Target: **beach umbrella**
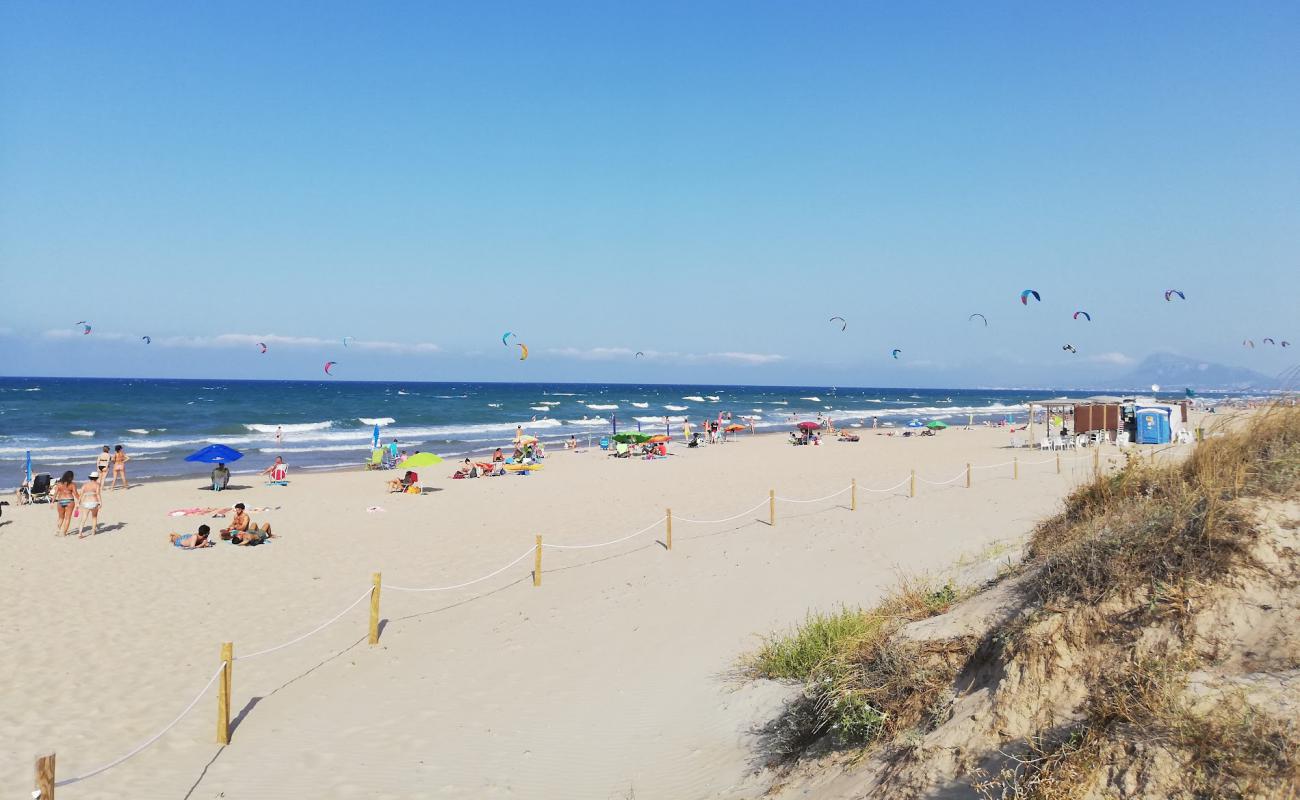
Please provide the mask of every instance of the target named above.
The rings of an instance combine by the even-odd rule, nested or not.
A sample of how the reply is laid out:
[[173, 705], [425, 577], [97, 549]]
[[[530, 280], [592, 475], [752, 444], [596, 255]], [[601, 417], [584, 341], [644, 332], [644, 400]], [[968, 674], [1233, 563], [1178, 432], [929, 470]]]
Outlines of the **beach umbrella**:
[[612, 437], [614, 441], [622, 443], [644, 443], [650, 440], [651, 437], [640, 433], [624, 433], [622, 434], [617, 434]]
[[611, 418], [612, 430], [613, 435], [617, 435], [617, 424], [616, 415], [611, 414]]
[[727, 426], [724, 430], [728, 432], [732, 432], [743, 431], [745, 428], [745, 426], [740, 424], [732, 424]]
[[819, 429], [821, 427], [819, 423], [807, 421], [806, 422], [802, 422], [797, 425], [798, 429], [807, 431]]
[[244, 456], [241, 452], [227, 446], [219, 444], [214, 444], [199, 450], [185, 457], [184, 461], [204, 463], [228, 463], [238, 460]]
[[420, 452], [410, 456], [397, 465], [397, 469], [403, 470], [434, 465], [443, 462], [442, 458], [431, 452]]
[[950, 426], [939, 420], [932, 420], [925, 424], [925, 427], [934, 430], [938, 430], [945, 429]]
[[671, 441], [670, 436], [663, 434], [662, 434], [649, 437], [648, 442], [651, 443], [665, 443]]
[[373, 428], [372, 437], [372, 446], [375, 450], [379, 448], [380, 434], [380, 426], [376, 423]]
[[26, 450], [26, 463], [25, 467], [26, 477], [26, 483], [30, 485], [32, 479], [31, 458], [31, 450]]
[[913, 419], [907, 423], [907, 427], [912, 428], [919, 428], [924, 426], [918, 419]]
[[532, 444], [537, 442], [538, 440], [536, 436], [526, 434], [521, 436], [518, 440], [518, 444]]

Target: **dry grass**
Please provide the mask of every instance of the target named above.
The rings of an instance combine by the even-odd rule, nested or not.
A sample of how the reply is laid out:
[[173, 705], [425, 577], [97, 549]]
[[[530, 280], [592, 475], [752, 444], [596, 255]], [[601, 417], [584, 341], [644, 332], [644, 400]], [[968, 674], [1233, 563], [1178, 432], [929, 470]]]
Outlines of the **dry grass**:
[[1119, 473], [1099, 479], [1071, 494], [1063, 513], [1039, 525], [1029, 543], [1028, 562], [1041, 568], [1028, 588], [1042, 604], [1090, 603], [1148, 587], [1154, 596], [1192, 594], [1189, 587], [1221, 577], [1245, 561], [1256, 533], [1248, 517], [1234, 501], [1243, 496], [1279, 496], [1300, 489], [1300, 407], [1275, 407], [1255, 415], [1245, 429], [1203, 442], [1180, 464], [1157, 466], [1132, 460]]
[[[1030, 541], [1029, 560], [1039, 570], [1027, 584], [1033, 600], [1055, 611], [1084, 610], [1108, 599], [1142, 596], [1145, 601], [1120, 618], [1083, 613], [1091, 640], [1123, 641], [1135, 634], [1134, 619], [1143, 614], [1190, 614], [1200, 584], [1229, 579], [1233, 572], [1251, 564], [1250, 548], [1258, 533], [1237, 499], [1249, 497], [1286, 497], [1300, 489], [1300, 408], [1276, 407], [1255, 416], [1243, 429], [1203, 443], [1181, 464], [1156, 467], [1133, 461], [1116, 475], [1102, 478], [1071, 495], [1064, 513], [1040, 525]], [[1201, 665], [1190, 645], [1160, 656], [1103, 661], [1093, 674], [1079, 676], [1090, 689], [1083, 722], [1062, 739], [1031, 738], [997, 775], [976, 784], [983, 797], [1056, 800], [1088, 794], [1107, 767], [1160, 757], [1176, 766], [1172, 774], [1180, 796], [1200, 798], [1245, 798], [1270, 796], [1281, 787], [1300, 785], [1300, 733], [1295, 724], [1264, 714], [1239, 694], [1224, 697], [1207, 710], [1194, 710], [1185, 700], [1186, 674]], [[1001, 657], [1013, 660], [1035, 644], [1049, 650], [1055, 642], [1026, 643], [1023, 636], [1007, 636]], [[1045, 610], [1026, 618], [1020, 627], [1031, 630]]]
[[922, 645], [895, 640], [894, 634], [905, 624], [946, 612], [962, 595], [950, 582], [939, 586], [924, 577], [905, 578], [879, 605], [867, 610], [844, 608], [830, 615], [815, 614], [792, 633], [771, 638], [743, 666], [752, 677], [801, 681], [805, 692], [768, 731], [773, 748], [781, 754], [792, 754], [823, 734], [831, 734], [837, 744], [865, 743], [928, 722], [960, 665], [974, 648], [974, 641], [946, 642]]

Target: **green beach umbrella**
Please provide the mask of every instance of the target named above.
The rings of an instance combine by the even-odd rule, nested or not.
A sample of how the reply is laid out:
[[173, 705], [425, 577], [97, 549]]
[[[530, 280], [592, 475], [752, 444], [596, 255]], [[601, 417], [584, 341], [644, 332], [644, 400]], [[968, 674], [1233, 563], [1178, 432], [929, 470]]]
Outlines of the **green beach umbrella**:
[[397, 465], [396, 469], [408, 469], [429, 466], [440, 463], [444, 460], [435, 454], [430, 452], [420, 452], [410, 456]]
[[924, 426], [930, 429], [935, 430], [945, 429], [950, 426], [939, 420], [932, 420]]
[[650, 436], [640, 433], [625, 433], [619, 434], [612, 437], [614, 441], [621, 443], [643, 443], [649, 440]]

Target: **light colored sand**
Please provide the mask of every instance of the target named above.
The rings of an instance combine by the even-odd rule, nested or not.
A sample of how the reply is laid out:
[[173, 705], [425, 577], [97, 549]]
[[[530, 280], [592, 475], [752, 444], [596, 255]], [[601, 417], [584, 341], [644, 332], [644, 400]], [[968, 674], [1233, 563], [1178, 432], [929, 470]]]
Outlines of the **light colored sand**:
[[[173, 719], [217, 667], [220, 641], [233, 640], [238, 656], [305, 634], [362, 595], [376, 569], [394, 586], [446, 585], [487, 573], [530, 549], [535, 533], [558, 545], [600, 542], [636, 531], [672, 508], [678, 516], [672, 553], [661, 547], [662, 527], [623, 544], [592, 550], [546, 551], [542, 588], [531, 586], [531, 558], [476, 587], [439, 594], [383, 593], [383, 642], [367, 647], [364, 602], [315, 637], [235, 667], [233, 708], [246, 711], [228, 749], [215, 746], [215, 688], [159, 743], [113, 770], [59, 791], [59, 798], [485, 797], [698, 798], [757, 796], [764, 784], [752, 728], [770, 718], [787, 690], [734, 680], [735, 660], [764, 633], [795, 623], [810, 609], [871, 602], [900, 571], [937, 570], [993, 541], [1024, 534], [1091, 470], [1090, 453], [1057, 473], [1051, 464], [975, 472], [975, 487], [918, 485], [918, 498], [865, 491], [899, 482], [912, 467], [931, 481], [957, 476], [966, 464], [1010, 461], [1006, 432], [978, 428], [917, 440], [864, 435], [861, 443], [791, 448], [779, 437], [749, 438], [656, 461], [613, 461], [596, 451], [552, 454], [543, 472], [529, 476], [451, 482], [442, 468], [423, 471], [434, 492], [418, 497], [384, 495], [379, 473], [296, 474], [289, 488], [256, 486], [217, 497], [279, 508], [261, 515], [284, 536], [265, 547], [179, 551], [166, 544], [169, 530], [192, 530], [201, 519], [168, 519], [169, 508], [216, 504], [198, 480], [159, 483], [106, 494], [104, 521], [114, 529], [85, 541], [52, 537], [54, 513], [45, 507], [7, 509], [0, 528], [0, 676], [0, 795], [13, 798], [32, 784], [31, 757], [55, 749], [62, 778], [111, 761]], [[771, 487], [787, 498], [819, 497], [845, 486], [854, 475], [862, 486], [857, 513], [847, 510], [848, 495], [815, 504], [779, 504], [776, 528], [766, 526], [767, 506], [727, 524], [689, 525], [680, 519], [726, 517], [762, 501]], [[1052, 457], [1021, 449], [1022, 463]]]

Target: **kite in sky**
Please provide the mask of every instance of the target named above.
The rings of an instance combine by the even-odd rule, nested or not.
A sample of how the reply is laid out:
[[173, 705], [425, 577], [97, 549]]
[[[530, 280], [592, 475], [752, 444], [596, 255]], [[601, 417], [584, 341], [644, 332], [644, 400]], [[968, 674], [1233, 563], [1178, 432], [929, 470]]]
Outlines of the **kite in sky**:
[[837, 316], [832, 316], [827, 322], [833, 322], [837, 320], [841, 321], [841, 329], [842, 331], [846, 330], [847, 325], [847, 321], [843, 317]]
[[1073, 319], [1077, 320], [1081, 315], [1089, 321], [1093, 320], [1088, 312], [1084, 311], [1076, 311], [1073, 315]]
[[978, 313], [972, 313], [968, 318], [968, 322], [972, 320], [977, 317], [982, 319], [985, 327], [989, 326], [988, 325], [988, 321], [984, 314]]
[[522, 343], [518, 343], [518, 347], [520, 348], [521, 352], [519, 359], [521, 361], [525, 361], [528, 357], [528, 347]]
[[1173, 289], [1169, 289], [1165, 291], [1164, 295], [1167, 302], [1172, 301], [1172, 296], [1177, 295], [1181, 299], [1185, 300], [1185, 294], [1181, 290]]
[[893, 349], [891, 354], [894, 359], [898, 359], [902, 351], [901, 349]]
[[334, 361], [327, 361], [324, 365], [324, 370], [325, 374], [333, 376], [332, 375], [331, 369], [338, 363]]
[[1024, 289], [1019, 296], [1023, 306], [1028, 304], [1028, 298], [1031, 296], [1037, 301], [1041, 302], [1041, 296], [1038, 291], [1031, 289]]

